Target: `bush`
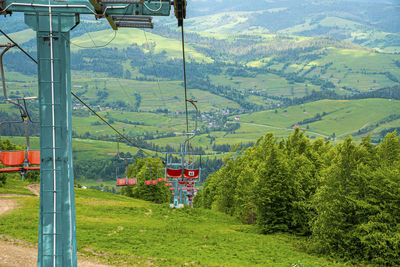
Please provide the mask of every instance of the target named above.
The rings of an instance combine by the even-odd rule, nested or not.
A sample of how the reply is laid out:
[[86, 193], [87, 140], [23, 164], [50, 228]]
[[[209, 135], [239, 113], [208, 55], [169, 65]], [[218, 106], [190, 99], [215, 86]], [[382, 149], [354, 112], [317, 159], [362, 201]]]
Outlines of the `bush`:
[[159, 158], [147, 158], [145, 159], [136, 159], [135, 164], [128, 166], [128, 177], [133, 178], [137, 178], [137, 185], [132, 187], [126, 187], [121, 190], [121, 194], [131, 197], [161, 204], [162, 203], [168, 203], [170, 200], [170, 193], [164, 182], [160, 182], [156, 185], [146, 186], [144, 180], [155, 180], [164, 176], [164, 168], [162, 163]]
[[[1, 140], [1, 150], [15, 150], [20, 149], [22, 148], [18, 146], [12, 143], [11, 143], [9, 139], [5, 139], [7, 140]], [[0, 174], [0, 187], [4, 186], [6, 183], [7, 178], [8, 174]], [[0, 164], [1, 167], [4, 165]]]

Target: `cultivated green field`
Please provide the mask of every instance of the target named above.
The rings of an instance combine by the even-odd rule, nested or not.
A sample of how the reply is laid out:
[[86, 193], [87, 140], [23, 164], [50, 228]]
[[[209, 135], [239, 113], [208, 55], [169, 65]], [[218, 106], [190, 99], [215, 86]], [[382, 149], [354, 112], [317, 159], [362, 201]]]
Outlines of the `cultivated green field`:
[[[348, 135], [357, 134], [357, 131], [369, 125], [373, 125], [379, 121], [393, 114], [398, 114], [400, 107], [400, 101], [391, 101], [383, 99], [366, 99], [362, 100], [323, 100], [296, 106], [292, 106], [285, 109], [278, 109], [277, 112], [273, 111], [265, 111], [242, 115], [239, 123], [257, 125], [261, 127], [270, 127], [272, 132], [274, 127], [287, 128], [293, 128], [293, 125], [298, 124], [303, 128], [308, 127], [309, 135], [312, 136], [313, 132], [317, 133], [321, 136], [328, 136], [334, 133], [339, 139], [343, 139]], [[322, 120], [304, 124], [298, 123], [306, 119], [314, 117], [318, 113], [322, 116]], [[399, 127], [399, 121], [395, 120], [382, 125], [379, 127]], [[373, 134], [378, 132], [374, 129]]]
[[[278, 234], [272, 235], [258, 235], [253, 226], [243, 225], [235, 219], [226, 215], [208, 210], [187, 208], [178, 210], [168, 207], [113, 194], [90, 190], [76, 189], [77, 238], [78, 251], [90, 257], [94, 257], [103, 262], [120, 266], [128, 265], [145, 266], [151, 265], [166, 266], [182, 266], [186, 265], [203, 266], [345, 266], [325, 259], [307, 254], [303, 249], [305, 240], [289, 235]], [[18, 209], [2, 217], [0, 221], [0, 232], [5, 236], [33, 243], [37, 243], [38, 212], [39, 198], [20, 198], [20, 203]]]

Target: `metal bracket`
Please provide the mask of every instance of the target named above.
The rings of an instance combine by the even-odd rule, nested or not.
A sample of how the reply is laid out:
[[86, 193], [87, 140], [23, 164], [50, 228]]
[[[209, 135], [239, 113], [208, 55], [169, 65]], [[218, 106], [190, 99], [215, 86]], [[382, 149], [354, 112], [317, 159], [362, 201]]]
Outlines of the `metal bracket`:
[[2, 15], [6, 16], [7, 14], [11, 15], [12, 13], [13, 12], [3, 11], [6, 7], [6, 0], [0, 0], [0, 15]]
[[183, 26], [183, 21], [186, 17], [186, 13], [187, 1], [185, 0], [174, 0], [173, 4], [174, 6], [175, 17], [177, 18], [178, 22], [178, 27]]

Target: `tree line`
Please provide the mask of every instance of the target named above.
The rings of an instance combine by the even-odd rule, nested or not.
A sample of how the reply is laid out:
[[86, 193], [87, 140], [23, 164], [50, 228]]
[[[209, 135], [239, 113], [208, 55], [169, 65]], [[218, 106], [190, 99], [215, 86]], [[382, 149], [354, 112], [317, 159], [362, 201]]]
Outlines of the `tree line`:
[[262, 137], [250, 148], [232, 154], [224, 160], [226, 165], [208, 178], [203, 189], [195, 198], [195, 206], [223, 212], [239, 218], [245, 223], [256, 224], [261, 233], [286, 232], [309, 237], [310, 242], [307, 246], [310, 251], [345, 259], [355, 263], [370, 263], [382, 266], [400, 266], [400, 139], [395, 132], [387, 134], [383, 141], [377, 146], [372, 145], [370, 138], [366, 137], [358, 144], [349, 137], [335, 146], [329, 142], [321, 139], [312, 141], [304, 136], [298, 127], [288, 138], [279, 140], [270, 133]]

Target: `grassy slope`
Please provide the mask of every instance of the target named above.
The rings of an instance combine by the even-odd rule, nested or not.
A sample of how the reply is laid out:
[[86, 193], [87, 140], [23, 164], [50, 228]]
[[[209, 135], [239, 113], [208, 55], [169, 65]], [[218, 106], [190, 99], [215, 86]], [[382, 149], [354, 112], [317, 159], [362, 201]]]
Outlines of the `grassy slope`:
[[[126, 48], [133, 44], [143, 45], [147, 45], [147, 43], [153, 43], [156, 45], [154, 51], [156, 53], [161, 53], [162, 51], [166, 51], [169, 57], [177, 58], [181, 58], [181, 45], [179, 40], [167, 38], [154, 34], [150, 32], [146, 32], [146, 37], [142, 30], [138, 29], [118, 29], [117, 36], [108, 47], [114, 47], [120, 49]], [[114, 31], [110, 30], [102, 30], [104, 31], [92, 32], [90, 35], [86, 34], [72, 40], [72, 52], [83, 48], [76, 46], [78, 45], [84, 47], [93, 48], [93, 41], [97, 46], [101, 46], [105, 44], [105, 40], [112, 40], [114, 36]], [[188, 44], [185, 49], [187, 53], [188, 58], [201, 62], [212, 62], [213, 60], [205, 55], [198, 52]]]
[[[307, 266], [343, 266], [318, 257], [307, 254], [298, 248], [303, 241], [292, 236], [279, 234], [275, 235], [259, 235], [254, 232], [254, 227], [243, 225], [235, 219], [225, 215], [207, 210], [197, 209], [183, 209], [179, 210], [171, 209], [167, 206], [158, 205], [117, 195], [90, 190], [76, 190], [77, 235], [78, 251], [85, 254], [99, 258], [112, 264], [121, 265], [148, 265], [175, 266], [189, 264], [204, 266], [290, 266], [299, 262]], [[37, 243], [38, 208], [39, 198], [21, 198], [20, 208], [11, 213], [4, 216], [0, 222], [0, 232], [10, 237], [25, 240], [33, 243]]]
[[2, 187], [0, 187], [0, 194], [14, 194], [31, 196], [33, 195], [31, 191], [24, 187], [32, 183], [25, 181], [21, 181], [21, 176], [18, 174], [9, 174], [7, 180], [8, 182]]
[[[250, 123], [277, 127], [288, 128], [297, 123], [307, 118], [311, 118], [318, 113], [326, 112], [327, 114], [322, 120], [300, 126], [304, 127], [309, 124], [309, 131], [313, 131], [325, 135], [330, 135], [334, 132], [338, 138], [343, 138], [347, 135], [351, 134], [368, 125], [371, 125], [392, 114], [397, 114], [400, 107], [400, 101], [390, 101], [383, 99], [363, 99], [365, 100], [342, 101], [328, 100], [324, 100], [297, 106], [293, 106], [286, 109], [287, 112], [280, 110], [276, 113], [273, 111], [264, 111], [251, 114], [242, 115], [240, 123]], [[394, 121], [390, 123], [391, 127], [399, 127], [399, 121]]]

